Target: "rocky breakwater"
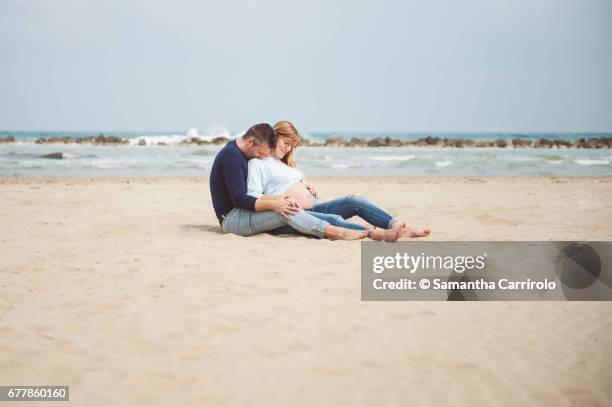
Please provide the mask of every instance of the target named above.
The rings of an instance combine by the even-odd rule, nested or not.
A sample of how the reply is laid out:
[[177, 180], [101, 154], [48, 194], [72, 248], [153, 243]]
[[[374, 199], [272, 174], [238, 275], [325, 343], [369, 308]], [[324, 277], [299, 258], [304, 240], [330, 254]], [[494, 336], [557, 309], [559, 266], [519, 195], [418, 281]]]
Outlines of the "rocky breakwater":
[[[490, 140], [479, 140], [456, 138], [442, 138], [430, 136], [412, 140], [401, 140], [388, 137], [378, 137], [373, 139], [334, 137], [321, 142], [313, 142], [307, 139], [302, 140], [301, 145], [315, 147], [413, 147], [480, 148], [488, 147], [501, 148], [555, 148], [559, 149], [570, 148], [600, 149], [605, 148], [612, 148], [612, 137], [581, 138], [573, 141], [558, 139], [548, 139], [544, 138], [533, 140], [515, 138], [509, 141], [504, 139]], [[101, 145], [121, 145], [130, 144], [129, 140], [114, 136], [108, 136], [101, 134], [96, 137], [75, 137], [71, 136], [44, 138], [36, 139], [35, 144], [67, 144], [71, 143]], [[223, 145], [231, 140], [226, 137], [217, 137], [211, 140], [207, 140], [196, 137], [192, 137], [183, 140], [178, 144], [183, 146], [198, 145]], [[144, 138], [140, 138], [136, 144], [140, 146], [145, 146], [150, 144], [166, 146], [166, 142], [150, 143]], [[13, 143], [17, 141], [13, 134], [0, 139], [0, 143]]]
[[505, 148], [592, 148], [596, 149], [605, 148], [612, 148], [612, 137], [603, 137], [586, 139], [582, 138], [575, 141], [571, 141], [558, 139], [543, 139], [536, 140], [514, 139], [508, 141], [503, 139], [478, 141], [469, 139], [439, 138], [431, 136], [414, 140], [400, 140], [387, 137], [380, 137], [368, 140], [354, 137], [349, 140], [342, 137], [336, 137], [328, 139], [324, 142], [315, 143], [303, 139], [301, 144], [305, 146], [320, 147], [399, 147], [403, 146], [412, 147], [429, 147], [466, 148], [471, 147], [482, 148], [486, 147]]
[[113, 136], [108, 136], [101, 134], [95, 137], [76, 137], [70, 136], [43, 138], [39, 138], [35, 140], [35, 144], [75, 144], [73, 143], [82, 144], [107, 145], [118, 145], [129, 144], [128, 140], [119, 137]]

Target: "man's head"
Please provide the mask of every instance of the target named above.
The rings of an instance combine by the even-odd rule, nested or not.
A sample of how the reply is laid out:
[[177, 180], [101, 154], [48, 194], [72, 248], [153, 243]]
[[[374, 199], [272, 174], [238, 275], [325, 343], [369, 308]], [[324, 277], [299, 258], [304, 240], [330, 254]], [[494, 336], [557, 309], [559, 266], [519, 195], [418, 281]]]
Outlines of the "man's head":
[[272, 127], [266, 123], [260, 123], [262, 124], [257, 124], [248, 129], [242, 137], [242, 142], [240, 147], [244, 154], [249, 158], [263, 158], [271, 155], [273, 149], [275, 149], [277, 140], [276, 135]]

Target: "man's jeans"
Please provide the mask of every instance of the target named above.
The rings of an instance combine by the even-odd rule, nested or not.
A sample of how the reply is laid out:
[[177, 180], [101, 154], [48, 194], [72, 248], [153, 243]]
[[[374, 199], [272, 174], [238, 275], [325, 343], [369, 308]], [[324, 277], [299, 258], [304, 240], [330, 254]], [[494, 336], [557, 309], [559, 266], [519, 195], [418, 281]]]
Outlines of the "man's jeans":
[[331, 223], [313, 216], [307, 211], [301, 211], [291, 216], [287, 219], [272, 211], [265, 211], [257, 212], [234, 208], [224, 218], [222, 226], [224, 232], [236, 234], [242, 236], [248, 236], [259, 233], [271, 231], [288, 225], [299, 233], [316, 236], [323, 239], [325, 229]]

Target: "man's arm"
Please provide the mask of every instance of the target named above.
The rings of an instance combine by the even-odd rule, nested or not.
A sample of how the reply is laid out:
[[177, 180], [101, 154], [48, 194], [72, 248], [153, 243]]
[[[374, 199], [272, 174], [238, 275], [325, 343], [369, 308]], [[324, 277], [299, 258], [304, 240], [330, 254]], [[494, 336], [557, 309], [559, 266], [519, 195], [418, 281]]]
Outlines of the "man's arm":
[[247, 194], [247, 190], [245, 185], [241, 159], [233, 155], [227, 155], [221, 163], [223, 170], [224, 181], [234, 205], [238, 208], [251, 211], [262, 211], [271, 210], [285, 217], [287, 217], [299, 211], [299, 207], [295, 207], [291, 199], [286, 199], [282, 196], [262, 195], [259, 199]]
[[255, 204], [256, 198], [247, 194], [245, 184], [241, 158], [233, 154], [227, 154], [221, 162], [223, 172], [224, 182], [234, 205], [238, 208], [251, 211], [255, 210]]

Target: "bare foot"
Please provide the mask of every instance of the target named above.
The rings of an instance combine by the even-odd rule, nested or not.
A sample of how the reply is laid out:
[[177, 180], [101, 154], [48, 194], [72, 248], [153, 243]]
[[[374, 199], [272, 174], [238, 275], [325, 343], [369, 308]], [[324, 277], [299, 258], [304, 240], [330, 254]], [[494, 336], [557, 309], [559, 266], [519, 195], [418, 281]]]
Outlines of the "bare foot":
[[328, 226], [325, 230], [325, 237], [326, 237], [332, 240], [356, 240], [364, 238], [368, 235], [368, 231], [364, 230], [357, 230], [342, 228], [334, 226]]
[[407, 238], [427, 237], [431, 234], [431, 230], [429, 228], [423, 229], [412, 229], [408, 227], [402, 222], [396, 222], [392, 228], [395, 229], [401, 229], [400, 237]]
[[403, 231], [403, 226], [401, 226], [396, 228], [388, 229], [375, 228], [371, 230], [370, 234], [370, 238], [377, 241], [395, 242], [400, 236]]

